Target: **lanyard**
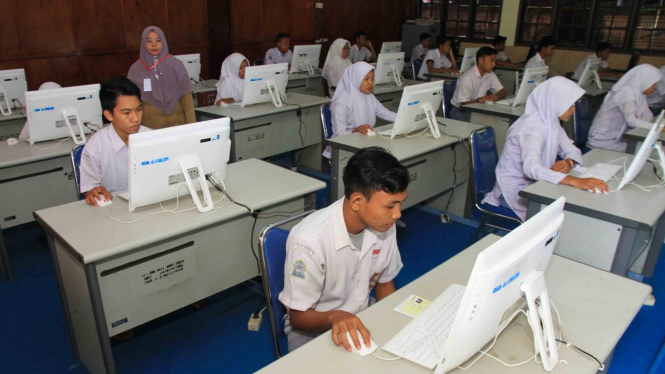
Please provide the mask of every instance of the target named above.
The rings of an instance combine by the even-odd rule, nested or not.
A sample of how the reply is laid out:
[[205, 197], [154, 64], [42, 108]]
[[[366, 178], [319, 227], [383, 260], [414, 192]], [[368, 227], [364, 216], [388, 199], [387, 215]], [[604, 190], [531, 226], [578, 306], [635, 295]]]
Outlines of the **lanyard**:
[[149, 72], [155, 68], [158, 65], [167, 57], [170, 55], [168, 54], [166, 54], [163, 58], [156, 62], [152, 67], [148, 68], [148, 67], [143, 60], [140, 59], [140, 60], [143, 65], [147, 70]]

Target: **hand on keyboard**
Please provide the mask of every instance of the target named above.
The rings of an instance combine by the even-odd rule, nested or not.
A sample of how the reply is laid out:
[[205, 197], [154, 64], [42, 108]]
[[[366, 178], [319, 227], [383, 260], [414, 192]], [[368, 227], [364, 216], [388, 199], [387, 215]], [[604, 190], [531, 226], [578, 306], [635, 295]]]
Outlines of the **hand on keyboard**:
[[[348, 352], [352, 352], [351, 343], [355, 346], [358, 351], [362, 349], [356, 330], [361, 334], [365, 343], [366, 347], [370, 347], [371, 339], [370, 332], [356, 315], [343, 311], [332, 311], [330, 313], [329, 320], [332, 326], [332, 338], [334, 343], [338, 346], [344, 346]], [[346, 332], [348, 331], [353, 341], [348, 341]]]

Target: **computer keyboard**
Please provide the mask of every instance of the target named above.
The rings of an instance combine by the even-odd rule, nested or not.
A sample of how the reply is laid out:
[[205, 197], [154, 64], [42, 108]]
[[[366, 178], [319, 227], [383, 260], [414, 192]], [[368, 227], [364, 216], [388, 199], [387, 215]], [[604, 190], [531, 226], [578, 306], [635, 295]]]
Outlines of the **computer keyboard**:
[[619, 171], [623, 169], [623, 165], [618, 165], [603, 163], [595, 163], [592, 167], [588, 168], [585, 172], [580, 175], [580, 178], [594, 178], [602, 180], [606, 182], [614, 178], [614, 177]]
[[405, 359], [426, 367], [432, 369], [438, 364], [439, 358], [436, 352], [441, 350], [449, 334], [458, 311], [466, 287], [454, 284], [449, 287], [438, 297], [419, 315], [382, 347], [383, 350], [399, 356], [405, 355]]
[[513, 105], [515, 98], [508, 98], [510, 99], [506, 99], [500, 100], [495, 102], [495, 104], [506, 105]]

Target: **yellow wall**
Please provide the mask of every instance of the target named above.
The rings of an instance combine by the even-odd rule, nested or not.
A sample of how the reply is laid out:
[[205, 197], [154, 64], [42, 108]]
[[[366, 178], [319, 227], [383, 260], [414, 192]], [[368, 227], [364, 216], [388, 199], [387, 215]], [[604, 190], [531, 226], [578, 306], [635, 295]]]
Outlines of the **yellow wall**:
[[[518, 20], [520, 0], [503, 0], [501, 19], [499, 34], [507, 38], [506, 45], [509, 46], [513, 46], [516, 38], [517, 27], [516, 27]], [[509, 56], [512, 60], [514, 59]]]

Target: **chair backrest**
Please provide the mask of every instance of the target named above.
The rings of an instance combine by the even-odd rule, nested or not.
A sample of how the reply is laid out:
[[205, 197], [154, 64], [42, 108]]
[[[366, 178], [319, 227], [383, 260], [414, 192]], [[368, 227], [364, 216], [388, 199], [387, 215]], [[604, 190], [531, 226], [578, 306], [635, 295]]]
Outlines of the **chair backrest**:
[[264, 65], [265, 59], [258, 59], [256, 60], [255, 60], [253, 65], [255, 66], [259, 66]]
[[573, 119], [574, 139], [575, 143], [578, 148], [583, 149], [587, 141], [589, 132], [591, 126], [591, 122], [588, 99], [582, 96], [575, 104], [575, 111]]
[[284, 287], [284, 271], [286, 255], [286, 243], [290, 231], [279, 228], [281, 226], [303, 218], [312, 213], [314, 211], [307, 211], [297, 215], [270, 225], [263, 229], [259, 236], [259, 249], [261, 260], [261, 269], [265, 296], [273, 332], [273, 338], [276, 352], [278, 357], [281, 357], [281, 352], [279, 346], [279, 338], [286, 336], [284, 329], [284, 318], [286, 313], [286, 309], [281, 303], [278, 298]]
[[498, 159], [497, 148], [494, 129], [490, 127], [472, 131], [470, 137], [471, 141], [473, 174], [474, 178], [474, 196], [476, 199], [479, 195], [483, 195], [492, 190], [495, 184], [496, 180], [495, 170], [498, 163]]
[[79, 199], [81, 199], [80, 182], [80, 165], [81, 157], [85, 144], [81, 144], [83, 145], [78, 145], [72, 149], [71, 154], [72, 169], [74, 174], [75, 179], [76, 189]]
[[419, 59], [414, 62], [413, 62], [414, 80], [419, 80], [418, 77], [423, 61]]
[[453, 80], [454, 81], [445, 81], [443, 87], [443, 98], [446, 112], [445, 115], [446, 118], [451, 118], [450, 114], [452, 106], [451, 101], [454, 95], [456, 89], [457, 81]]
[[323, 127], [323, 131], [325, 139], [330, 139], [333, 134], [333, 125], [331, 116], [331, 112], [329, 106], [324, 104], [320, 106], [321, 115], [321, 119]]

